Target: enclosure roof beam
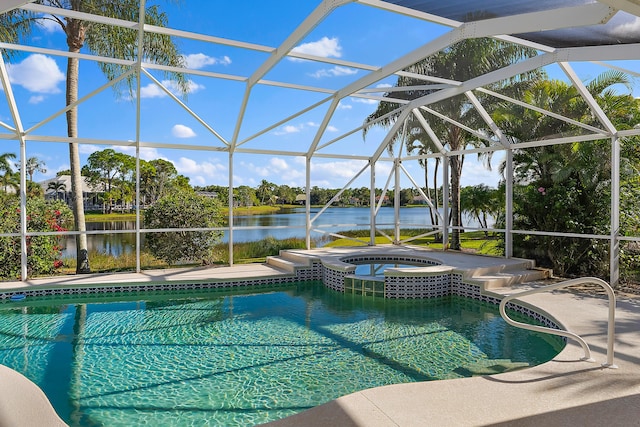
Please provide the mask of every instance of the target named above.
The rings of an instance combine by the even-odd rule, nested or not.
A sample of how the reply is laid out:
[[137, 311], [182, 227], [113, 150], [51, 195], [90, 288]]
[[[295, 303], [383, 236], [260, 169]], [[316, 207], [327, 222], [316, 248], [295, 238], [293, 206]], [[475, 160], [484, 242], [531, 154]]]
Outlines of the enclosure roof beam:
[[475, 89], [475, 90], [504, 100], [527, 109], [546, 115], [576, 126], [581, 127], [592, 132], [600, 133], [605, 131], [593, 126], [577, 121], [541, 108], [532, 105], [493, 91], [480, 87]]
[[[558, 29], [567, 27], [567, 22], [571, 22], [571, 26], [581, 26], [592, 25], [607, 22], [615, 11], [610, 7], [597, 3], [585, 5], [529, 13], [513, 16], [496, 18], [473, 22], [463, 24], [396, 60], [388, 64], [339, 90], [335, 95], [338, 100], [351, 95], [362, 89], [419, 61], [455, 43], [467, 38], [488, 37], [505, 34]], [[421, 101], [435, 95], [439, 95], [438, 100], [461, 94], [470, 89], [481, 86], [481, 84], [465, 88], [463, 84], [455, 88], [446, 89], [411, 102], [406, 106], [411, 110], [422, 105]], [[497, 75], [507, 78], [520, 73], [516, 66], [502, 68]], [[324, 131], [322, 126], [316, 133], [309, 153], [314, 152]], [[484, 76], [497, 76], [495, 72], [475, 79], [471, 81], [482, 81]], [[548, 64], [542, 61], [532, 69]], [[327, 111], [328, 116], [333, 115], [334, 109]], [[494, 80], [487, 79], [489, 84], [501, 79]], [[330, 117], [326, 117], [324, 122], [328, 123]], [[531, 62], [522, 61], [530, 66]], [[550, 64], [553, 59], [549, 58]]]
[[250, 94], [255, 84], [260, 80], [274, 67], [314, 28], [328, 15], [336, 8], [344, 4], [352, 2], [354, 0], [333, 0], [335, 1], [324, 0], [317, 8], [308, 15], [305, 19], [281, 44], [254, 72], [248, 79], [247, 84], [236, 123], [231, 143], [232, 149], [235, 149], [236, 144], [245, 114], [249, 99]]
[[615, 60], [634, 59], [633, 55], [637, 56], [637, 52], [640, 44], [632, 44], [630, 45], [621, 45], [609, 46], [605, 49], [592, 47], [559, 49], [553, 52], [542, 54], [486, 74], [468, 80], [458, 87], [442, 90], [411, 101], [404, 107], [411, 109], [431, 104], [462, 94], [468, 90], [472, 90], [527, 72], [555, 63], [565, 62], [569, 60], [588, 60], [593, 58]]
[[490, 128], [494, 134], [499, 140], [503, 146], [507, 147], [509, 146], [509, 142], [498, 126], [472, 91], [466, 91], [465, 94], [483, 120]]
[[636, 0], [597, 0], [608, 5], [616, 9], [621, 10], [636, 16], [640, 16], [640, 3]]
[[36, 0], [3, 0], [0, 4], [0, 14], [2, 14], [11, 10], [25, 5], [34, 1]]
[[558, 64], [569, 78], [596, 117], [603, 125], [611, 135], [615, 134], [617, 130], [610, 120], [601, 108], [570, 65], [565, 62], [561, 62]]
[[440, 140], [431, 127], [418, 108], [413, 108], [412, 112], [418, 121], [429, 137], [432, 143], [437, 150], [441, 154], [445, 154], [445, 149], [443, 145]]

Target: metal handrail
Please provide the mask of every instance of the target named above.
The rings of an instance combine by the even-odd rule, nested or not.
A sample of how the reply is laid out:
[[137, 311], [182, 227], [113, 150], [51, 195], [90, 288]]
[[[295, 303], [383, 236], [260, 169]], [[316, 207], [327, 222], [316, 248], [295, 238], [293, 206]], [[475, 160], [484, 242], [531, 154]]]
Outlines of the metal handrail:
[[502, 300], [499, 307], [500, 313], [503, 319], [510, 325], [524, 329], [572, 338], [579, 342], [582, 347], [585, 354], [581, 360], [594, 362], [588, 345], [585, 340], [573, 332], [541, 326], [527, 324], [513, 320], [506, 314], [506, 306], [508, 302], [514, 299], [534, 294], [550, 291], [575, 285], [590, 283], [600, 285], [607, 292], [609, 304], [607, 339], [607, 361], [601, 366], [612, 368], [617, 368], [614, 361], [615, 310], [616, 298], [613, 290], [609, 284], [601, 279], [593, 277], [572, 279], [547, 286], [526, 291], [506, 296]]

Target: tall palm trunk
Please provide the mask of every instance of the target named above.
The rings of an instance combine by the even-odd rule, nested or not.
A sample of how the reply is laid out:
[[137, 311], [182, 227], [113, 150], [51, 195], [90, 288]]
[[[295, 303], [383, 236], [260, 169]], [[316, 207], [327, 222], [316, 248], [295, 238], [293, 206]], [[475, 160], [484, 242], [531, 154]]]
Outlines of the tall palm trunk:
[[[433, 205], [433, 199], [431, 193], [431, 189], [429, 185], [429, 178], [428, 176], [429, 172], [427, 164], [427, 160], [425, 159], [423, 164], [422, 165], [424, 169], [424, 177], [425, 183], [426, 195], [428, 198], [430, 202], [431, 200]], [[429, 211], [431, 223], [432, 225], [436, 225], [436, 219], [437, 215], [436, 215], [431, 207], [429, 207]]]
[[[451, 169], [450, 173], [451, 177], [451, 217], [453, 227], [461, 226], [462, 222], [461, 220], [460, 199], [460, 182], [462, 163], [459, 155], [450, 156], [450, 165]], [[457, 228], [453, 228], [451, 236], [451, 243], [450, 248], [454, 250], [460, 250], [460, 230]]]
[[[434, 205], [437, 212], [441, 204], [440, 199], [438, 185], [438, 180], [439, 166], [440, 162], [439, 158], [436, 158], [435, 161], [433, 176], [434, 203]], [[435, 237], [435, 242], [442, 242], [443, 238], [443, 233], [438, 233]], [[438, 226], [440, 219], [436, 211], [435, 216], [435, 225]]]
[[[427, 160], [425, 160], [423, 165], [424, 169], [425, 179], [425, 184], [427, 191], [427, 195], [432, 202], [433, 208], [429, 206], [430, 219], [433, 226], [437, 227], [439, 224], [438, 210], [440, 203], [438, 191], [438, 179], [439, 159], [436, 159], [434, 167], [433, 178], [433, 188], [429, 187], [429, 183], [428, 174], [429, 173]], [[434, 242], [442, 242], [442, 233], [437, 233], [434, 237]]]
[[[86, 231], [83, 194], [83, 190], [79, 152], [77, 143], [71, 142], [69, 146], [72, 192], [72, 204], [75, 229], [80, 232], [76, 237], [76, 273], [90, 273], [88, 254], [88, 247], [86, 234], [82, 233]], [[67, 106], [78, 100], [79, 59], [70, 56], [67, 63], [66, 98]], [[76, 20], [69, 20], [67, 27], [67, 41], [70, 53], [78, 53], [84, 42], [84, 29], [81, 22]], [[77, 106], [73, 106], [66, 114], [67, 119], [68, 137], [76, 139], [78, 135], [77, 122]]]

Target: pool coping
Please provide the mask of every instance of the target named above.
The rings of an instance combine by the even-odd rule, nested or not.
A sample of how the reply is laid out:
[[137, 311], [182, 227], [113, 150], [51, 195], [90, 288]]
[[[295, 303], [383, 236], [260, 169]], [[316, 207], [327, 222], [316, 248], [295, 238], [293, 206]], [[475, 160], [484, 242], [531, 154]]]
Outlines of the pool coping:
[[[595, 425], [609, 422], [622, 425], [637, 421], [637, 405], [640, 401], [640, 359], [637, 355], [640, 348], [640, 300], [624, 299], [619, 301], [617, 315], [616, 363], [620, 369], [609, 369], [601, 367], [606, 349], [606, 300], [597, 296], [559, 291], [552, 294], [540, 294], [527, 297], [525, 305], [531, 304], [578, 334], [584, 334], [598, 363], [582, 362], [582, 347], [570, 340], [564, 350], [553, 360], [537, 367], [496, 375], [430, 382], [392, 385], [357, 392], [268, 425], [277, 426], [323, 426], [327, 425], [362, 426], [474, 425], [527, 425], [579, 423], [583, 425]], [[197, 283], [203, 280], [222, 280], [254, 278], [274, 279], [288, 275], [287, 271], [267, 265], [250, 264], [224, 268], [209, 268], [158, 270], [139, 273], [103, 274], [36, 279], [25, 282], [0, 282], [0, 292], [57, 287], [74, 287], [103, 284], [119, 286], [160, 282]], [[428, 256], [436, 256], [450, 264], [455, 257], [460, 267], [472, 262], [480, 266], [510, 261], [500, 258], [465, 255], [464, 260], [458, 253], [436, 252]], [[27, 414], [18, 402], [12, 408], [5, 405], [13, 387], [0, 387], [0, 422]], [[64, 425], [51, 409], [47, 411], [38, 406], [39, 410], [28, 410], [32, 421], [50, 425]], [[0, 369], [0, 384], [15, 384], [18, 390], [28, 389], [24, 378]], [[323, 251], [337, 257], [347, 253], [362, 252], [361, 248], [325, 250], [313, 254], [323, 256]], [[526, 285], [518, 288], [493, 289], [489, 292], [497, 298], [530, 287]]]

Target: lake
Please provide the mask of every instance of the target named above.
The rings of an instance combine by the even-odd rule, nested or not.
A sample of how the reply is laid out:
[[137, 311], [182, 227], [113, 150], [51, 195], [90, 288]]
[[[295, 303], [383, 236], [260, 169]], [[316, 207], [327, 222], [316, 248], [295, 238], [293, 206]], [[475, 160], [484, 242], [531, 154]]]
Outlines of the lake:
[[[270, 236], [280, 239], [289, 238], [305, 238], [305, 207], [284, 210], [277, 213], [261, 215], [234, 216], [234, 242], [258, 241]], [[93, 250], [116, 256], [123, 254], [135, 252], [135, 221], [87, 222], [87, 231], [103, 231], [107, 230], [120, 231], [131, 230], [131, 233], [109, 233], [88, 235], [88, 249]], [[358, 229], [368, 229], [370, 211], [368, 207], [347, 207], [343, 208], [334, 207], [326, 209], [314, 222], [312, 228], [318, 228], [326, 231], [335, 232]], [[427, 207], [413, 207], [409, 208], [400, 208], [400, 219], [403, 228], [423, 228], [430, 225], [429, 211]], [[389, 229], [393, 228], [394, 218], [394, 207], [381, 207], [376, 218], [378, 228]], [[71, 236], [66, 239], [63, 256], [72, 256], [75, 252], [75, 238]], [[477, 227], [477, 223], [469, 218], [463, 217], [464, 226]], [[321, 209], [311, 208], [311, 219]], [[311, 232], [312, 239], [321, 237], [321, 233]], [[228, 241], [228, 233], [224, 233], [223, 241]], [[140, 238], [144, 240], [144, 233]]]

